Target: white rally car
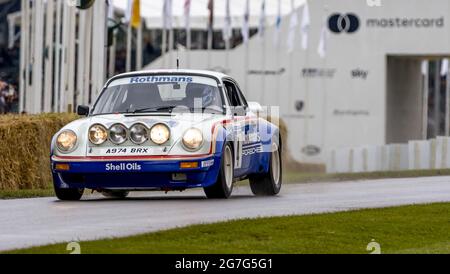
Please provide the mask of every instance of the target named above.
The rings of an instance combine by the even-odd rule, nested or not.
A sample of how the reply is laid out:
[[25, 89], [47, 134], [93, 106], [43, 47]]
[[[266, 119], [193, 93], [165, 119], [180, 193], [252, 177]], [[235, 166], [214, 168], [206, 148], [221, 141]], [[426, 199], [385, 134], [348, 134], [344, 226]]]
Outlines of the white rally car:
[[51, 165], [56, 196], [62, 200], [80, 200], [85, 189], [98, 190], [107, 196], [124, 197], [132, 190], [182, 190], [202, 186], [208, 198], [228, 198], [232, 191], [234, 182], [248, 178], [254, 195], [276, 195], [280, 190], [282, 181], [281, 138], [277, 126], [257, 116], [255, 112], [261, 108], [258, 103], [248, 103], [238, 85], [231, 77], [218, 72], [190, 70], [159, 70], [128, 73], [118, 75], [108, 80], [92, 108], [79, 105], [77, 113], [87, 117], [71, 122], [54, 135], [51, 145]]

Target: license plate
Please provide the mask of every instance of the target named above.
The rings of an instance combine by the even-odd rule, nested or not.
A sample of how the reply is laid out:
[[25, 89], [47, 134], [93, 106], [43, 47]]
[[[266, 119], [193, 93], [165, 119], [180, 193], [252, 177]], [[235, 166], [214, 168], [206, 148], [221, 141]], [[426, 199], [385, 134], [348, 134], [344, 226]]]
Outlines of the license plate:
[[105, 147], [103, 148], [90, 148], [87, 155], [116, 156], [121, 156], [128, 155], [132, 156], [149, 155], [166, 155], [169, 148], [161, 147]]

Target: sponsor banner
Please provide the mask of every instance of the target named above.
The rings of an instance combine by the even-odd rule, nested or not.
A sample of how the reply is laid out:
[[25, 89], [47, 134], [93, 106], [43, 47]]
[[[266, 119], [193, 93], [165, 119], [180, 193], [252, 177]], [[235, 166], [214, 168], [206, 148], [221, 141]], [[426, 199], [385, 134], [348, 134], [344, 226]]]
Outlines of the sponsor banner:
[[340, 110], [336, 109], [333, 111], [333, 115], [338, 116], [370, 116], [370, 112], [367, 110]]
[[366, 80], [368, 76], [369, 72], [368, 70], [363, 70], [358, 68], [351, 71], [351, 77], [355, 79], [361, 79]]
[[344, 14], [343, 14], [336, 13], [331, 15], [328, 19], [328, 27], [331, 32], [336, 33], [353, 33], [357, 31], [359, 29], [360, 25], [360, 21], [357, 15], [352, 13]]
[[248, 73], [250, 75], [280, 75], [285, 73], [286, 71], [286, 69], [285, 68], [281, 68], [277, 70], [249, 70]]
[[263, 152], [263, 148], [261, 144], [262, 143], [257, 143], [259, 144], [245, 146], [242, 151], [242, 155], [245, 156], [251, 155], [257, 153], [261, 153]]
[[210, 160], [206, 160], [201, 162], [201, 166], [202, 168], [209, 167], [213, 166], [214, 164], [214, 159], [208, 159]]
[[[439, 17], [403, 17], [381, 18], [366, 18], [366, 28], [407, 29], [439, 28], [441, 29], [445, 27], [445, 19], [443, 15]], [[354, 13], [334, 13], [329, 16], [327, 21], [329, 30], [333, 33], [339, 34], [340, 33], [354, 33], [358, 31], [361, 25], [359, 17]]]
[[394, 28], [398, 29], [405, 28], [444, 28], [445, 24], [445, 20], [443, 16], [436, 18], [411, 18], [407, 17], [385, 18], [370, 18], [366, 20], [366, 26], [369, 28], [390, 28], [394, 29]]
[[315, 145], [308, 145], [304, 147], [303, 146], [302, 151], [301, 149], [302, 153], [308, 156], [315, 156], [321, 153], [321, 148]]
[[281, 116], [283, 117], [281, 118], [286, 119], [290, 119], [288, 118], [297, 119], [314, 119], [317, 117], [313, 114], [286, 114]]
[[303, 68], [301, 73], [304, 78], [332, 78], [334, 77], [336, 73], [336, 69], [332, 68]]
[[136, 163], [106, 163], [105, 166], [105, 171], [139, 171], [143, 168], [142, 167], [140, 164]]
[[113, 81], [107, 87], [112, 87], [122, 85], [132, 84], [159, 83], [195, 83], [208, 85], [213, 86], [217, 86], [217, 82], [213, 78], [200, 76], [176, 75], [166, 75], [160, 74], [162, 75], [147, 75], [128, 77], [120, 78]]

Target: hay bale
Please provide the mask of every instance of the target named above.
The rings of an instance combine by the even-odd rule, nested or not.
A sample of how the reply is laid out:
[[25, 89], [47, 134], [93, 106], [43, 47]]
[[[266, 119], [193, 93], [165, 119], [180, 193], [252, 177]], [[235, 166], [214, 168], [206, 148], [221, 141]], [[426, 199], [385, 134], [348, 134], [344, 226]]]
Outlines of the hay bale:
[[287, 148], [287, 141], [288, 131], [286, 123], [280, 118], [278, 117], [266, 116], [268, 117], [261, 117], [263, 118], [270, 122], [274, 124], [279, 127], [281, 137], [282, 145], [282, 151], [283, 163], [285, 166], [287, 162], [293, 161], [288, 149]]
[[71, 121], [75, 120], [77, 116], [73, 114], [44, 114], [40, 115], [8, 115], [0, 116], [0, 190], [36, 189], [43, 188], [47, 188], [51, 182], [50, 161], [49, 159], [51, 138], [58, 130]]
[[[58, 130], [68, 123], [78, 118], [78, 116], [73, 114], [42, 114], [40, 115], [6, 115], [0, 116], [0, 190], [36, 189], [47, 188], [51, 185], [51, 176], [49, 155], [51, 138]], [[283, 145], [283, 161], [286, 169], [298, 171], [323, 171], [323, 167], [314, 165], [302, 164], [295, 161], [290, 155], [287, 143], [288, 130], [286, 124], [280, 119], [272, 119], [272, 117], [265, 118], [275, 124], [279, 127]]]
[[264, 117], [265, 119], [279, 127], [283, 146], [282, 150], [283, 162], [283, 166], [285, 171], [301, 172], [316, 173], [325, 173], [326, 168], [325, 165], [321, 164], [301, 163], [293, 159], [290, 153], [287, 143], [288, 129], [286, 124], [281, 118], [268, 116], [269, 117]]

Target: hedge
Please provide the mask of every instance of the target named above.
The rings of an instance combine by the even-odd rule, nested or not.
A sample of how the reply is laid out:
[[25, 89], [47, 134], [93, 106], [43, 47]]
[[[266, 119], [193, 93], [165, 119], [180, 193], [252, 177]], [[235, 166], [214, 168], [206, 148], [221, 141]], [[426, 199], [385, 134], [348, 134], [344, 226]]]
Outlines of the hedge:
[[77, 116], [73, 114], [44, 114], [40, 115], [0, 115], [0, 190], [36, 189], [47, 188], [51, 185], [50, 161], [49, 159], [51, 138], [58, 130], [71, 121], [75, 120]]

